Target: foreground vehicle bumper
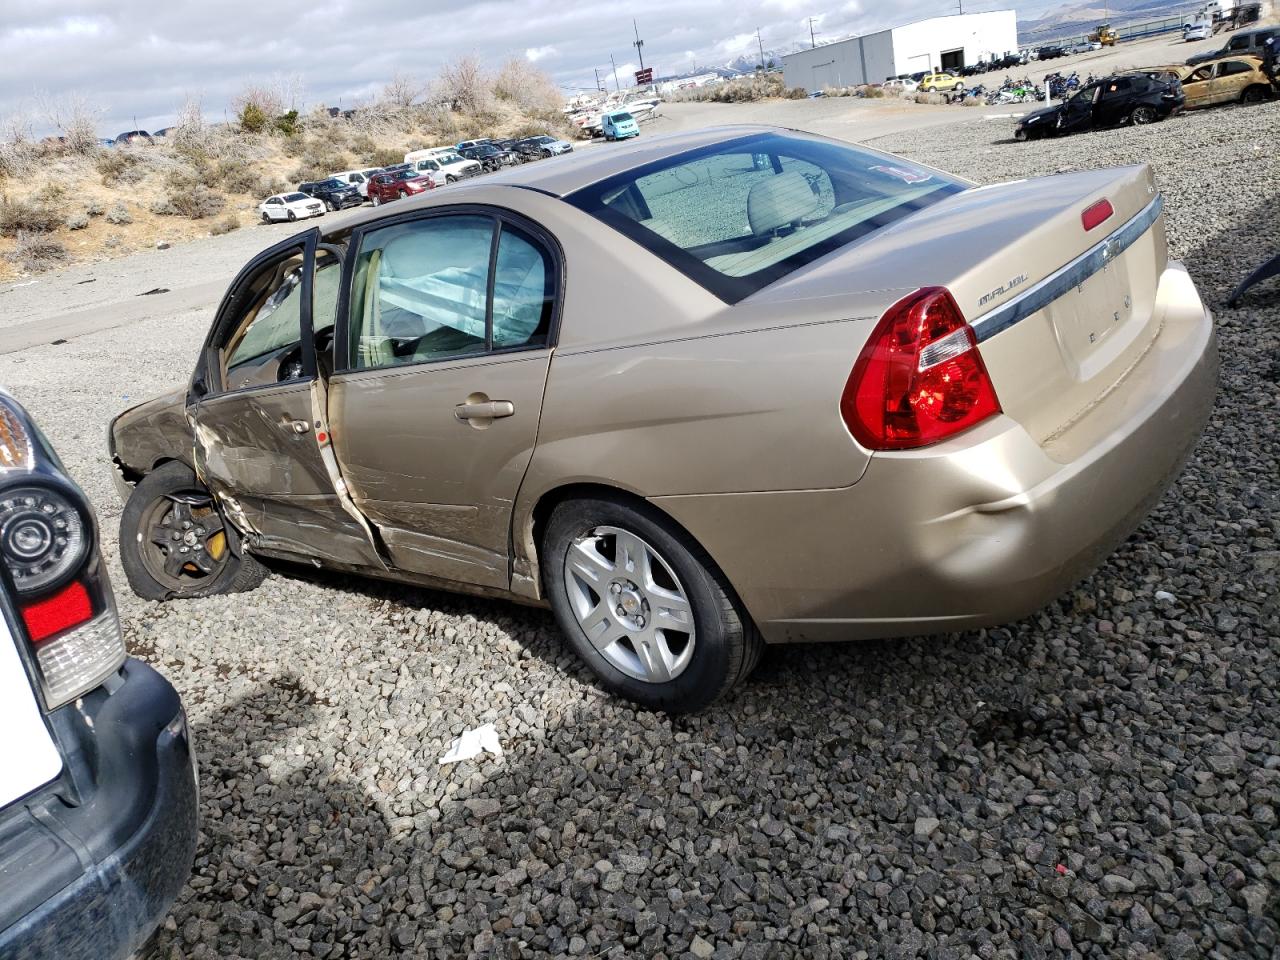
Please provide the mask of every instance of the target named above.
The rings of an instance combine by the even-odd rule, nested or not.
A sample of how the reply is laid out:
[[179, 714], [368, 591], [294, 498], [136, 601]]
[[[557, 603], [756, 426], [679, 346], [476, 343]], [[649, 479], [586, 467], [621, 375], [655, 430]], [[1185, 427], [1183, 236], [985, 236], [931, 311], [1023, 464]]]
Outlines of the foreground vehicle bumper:
[[917, 451], [875, 455], [861, 481], [845, 489], [655, 499], [696, 537], [719, 564], [769, 642], [826, 641], [939, 633], [1009, 622], [1034, 612], [1085, 576], [1133, 531], [1176, 477], [1205, 424], [1215, 396], [1218, 360], [1212, 320], [1185, 271], [1174, 265], [1162, 277], [1160, 309], [1166, 310], [1164, 330], [1127, 378], [1061, 436], [1041, 446], [1009, 417], [998, 416], [953, 440]]
[[197, 785], [185, 717], [177, 693], [159, 674], [141, 662], [130, 659], [119, 676], [122, 681], [111, 693], [100, 689], [82, 700], [81, 715], [92, 719], [92, 742], [97, 749], [95, 787], [79, 806], [68, 806], [49, 789], [28, 799], [0, 828], [0, 909], [18, 918], [0, 933], [0, 957], [20, 957], [26, 960], [103, 960], [128, 957], [146, 941], [167, 912], [189, 877], [197, 836]]

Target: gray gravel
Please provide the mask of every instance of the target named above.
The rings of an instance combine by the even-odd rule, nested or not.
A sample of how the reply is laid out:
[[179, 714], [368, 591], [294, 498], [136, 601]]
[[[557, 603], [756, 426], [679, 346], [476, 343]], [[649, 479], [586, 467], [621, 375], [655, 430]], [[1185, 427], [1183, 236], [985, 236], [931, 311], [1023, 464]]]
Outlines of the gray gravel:
[[[609, 956], [721, 957], [1275, 957], [1280, 929], [1280, 714], [1277, 451], [1280, 416], [1280, 317], [1274, 285], [1232, 312], [1222, 302], [1235, 280], [1276, 246], [1278, 104], [1191, 116], [1155, 126], [1028, 145], [1005, 143], [1010, 124], [977, 121], [879, 141], [879, 145], [988, 181], [1102, 164], [1154, 161], [1167, 196], [1173, 251], [1187, 262], [1220, 320], [1224, 366], [1218, 410], [1186, 473], [1145, 524], [1092, 578], [1037, 616], [1006, 628], [922, 640], [770, 650], [757, 674], [729, 704], [679, 722], [638, 712], [601, 694], [563, 648], [549, 615], [523, 608], [330, 577], [275, 576], [253, 595], [153, 606], [120, 591], [130, 648], [162, 668], [182, 690], [199, 738], [204, 823], [194, 878], [160, 936], [165, 957]], [[119, 407], [184, 379], [204, 331], [205, 315], [195, 312], [0, 357], [0, 378], [29, 403], [101, 511], [113, 571], [116, 505], [103, 459], [104, 424]], [[439, 768], [436, 759], [463, 728], [493, 721], [508, 754]]]

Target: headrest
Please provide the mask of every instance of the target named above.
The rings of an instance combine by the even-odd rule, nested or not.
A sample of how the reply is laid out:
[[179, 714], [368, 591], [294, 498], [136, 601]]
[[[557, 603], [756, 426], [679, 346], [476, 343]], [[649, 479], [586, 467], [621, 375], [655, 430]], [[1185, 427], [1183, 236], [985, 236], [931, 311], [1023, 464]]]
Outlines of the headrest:
[[750, 190], [747, 200], [748, 219], [754, 235], [761, 236], [804, 219], [818, 209], [820, 202], [819, 198], [813, 191], [808, 180], [799, 172], [792, 171], [779, 174], [757, 183]]

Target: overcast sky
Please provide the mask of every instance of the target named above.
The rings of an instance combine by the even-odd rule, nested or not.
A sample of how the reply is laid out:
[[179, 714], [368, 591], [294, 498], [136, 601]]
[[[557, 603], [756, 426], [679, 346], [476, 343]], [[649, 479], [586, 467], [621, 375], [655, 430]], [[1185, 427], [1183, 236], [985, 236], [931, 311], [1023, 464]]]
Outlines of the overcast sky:
[[[411, 0], [220, 0], [196, 3], [189, 0], [4, 0], [0, 31], [0, 118], [21, 110], [34, 114], [38, 132], [49, 132], [39, 116], [41, 101], [79, 94], [101, 113], [100, 134], [110, 137], [135, 125], [149, 129], [167, 126], [186, 96], [199, 97], [207, 117], [220, 118], [238, 89], [282, 74], [302, 77], [302, 109], [318, 104], [349, 106], [372, 97], [396, 70], [428, 81], [444, 61], [471, 52], [495, 66], [511, 54], [534, 61], [566, 88], [591, 87], [595, 67], [612, 82], [611, 53], [622, 81], [637, 67], [631, 18], [638, 20], [646, 62], [663, 74], [722, 64], [756, 49], [755, 29], [759, 26], [765, 49], [786, 49], [809, 38], [807, 18], [813, 15], [818, 39], [861, 33], [924, 17], [955, 12], [956, 5], [942, 0], [647, 0], [642, 4], [517, 0], [418, 2]], [[1014, 7], [1029, 15], [1060, 4], [1042, 0], [970, 0], [965, 7], [977, 11]]]

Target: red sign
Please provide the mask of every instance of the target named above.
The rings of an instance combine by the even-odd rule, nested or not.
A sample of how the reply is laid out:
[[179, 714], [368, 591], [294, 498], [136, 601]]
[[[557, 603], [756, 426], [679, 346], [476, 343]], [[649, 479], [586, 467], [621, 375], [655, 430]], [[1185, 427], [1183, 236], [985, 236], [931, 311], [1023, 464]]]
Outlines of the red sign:
[[636, 85], [640, 86], [652, 83], [653, 79], [653, 68], [649, 67], [638, 71], [634, 74]]

